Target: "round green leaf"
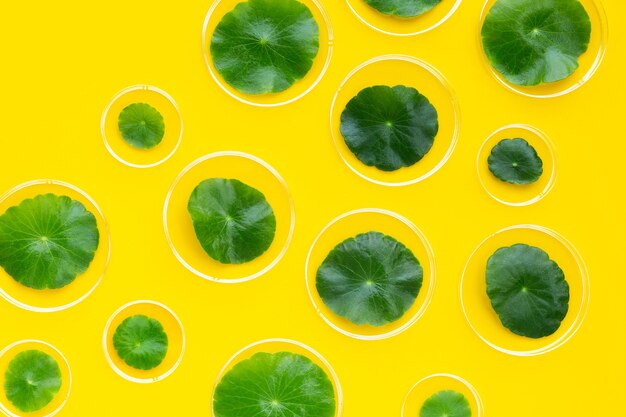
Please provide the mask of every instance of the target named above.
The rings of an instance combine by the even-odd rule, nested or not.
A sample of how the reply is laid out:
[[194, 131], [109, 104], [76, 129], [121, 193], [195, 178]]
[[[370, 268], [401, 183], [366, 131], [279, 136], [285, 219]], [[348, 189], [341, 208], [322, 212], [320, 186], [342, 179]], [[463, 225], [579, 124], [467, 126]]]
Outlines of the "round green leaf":
[[124, 140], [130, 145], [136, 148], [143, 149], [149, 149], [154, 147], [160, 143], [164, 137], [165, 129], [164, 119], [160, 112], [155, 108], [146, 103], [135, 103], [127, 106], [120, 113], [118, 119], [118, 128]]
[[59, 196], [52, 194], [42, 194], [22, 201], [19, 205], [11, 207], [0, 217], [0, 264], [10, 276], [23, 285], [36, 289], [57, 289], [69, 284], [80, 274], [86, 271], [94, 257], [99, 241], [99, 233], [95, 216], [87, 210], [83, 204], [66, 196]]
[[513, 139], [504, 139], [494, 146], [488, 158], [488, 167], [494, 176], [504, 182], [515, 184], [529, 184], [537, 181], [543, 173], [543, 163], [536, 151], [527, 141], [521, 138], [515, 138]]
[[571, 75], [579, 66], [578, 59], [588, 48], [591, 32], [591, 24], [589, 16], [579, 0], [497, 0], [488, 13], [482, 26], [482, 40], [484, 50], [491, 64], [506, 80], [515, 85], [530, 86], [562, 80]]
[[415, 17], [428, 12], [441, 2], [441, 0], [364, 0], [368, 5], [380, 12], [384, 14], [389, 15], [406, 18]]
[[215, 67], [226, 82], [234, 88], [244, 93], [253, 94], [277, 93], [285, 90], [309, 73], [319, 49], [319, 27], [308, 7], [297, 0], [250, 0], [237, 4], [233, 10], [224, 15], [214, 31], [211, 41], [210, 50]]
[[413, 305], [422, 285], [423, 271], [418, 260], [409, 249], [396, 239], [378, 232], [371, 231], [343, 241], [330, 252], [320, 266], [316, 275], [316, 288], [324, 303], [336, 314], [358, 325], [366, 324], [380, 326], [397, 320]]
[[4, 388], [7, 399], [19, 410], [26, 413], [34, 412], [42, 409], [52, 401], [59, 391], [62, 385], [62, 379], [60, 367], [53, 357], [48, 354], [38, 350], [27, 350], [19, 353], [10, 361], [5, 372]]
[[188, 203], [188, 211], [191, 217], [197, 238], [205, 251], [214, 259], [225, 264], [239, 264], [253, 260], [264, 253], [270, 246], [274, 238], [276, 227], [276, 220], [273, 210], [261, 192], [235, 179], [212, 178], [203, 181], [193, 190]]
[[134, 368], [142, 370], [149, 370], [154, 368], [161, 364], [166, 355], [168, 347], [168, 338], [161, 323], [156, 319], [140, 314], [128, 317], [118, 326], [113, 336], [113, 345], [119, 357], [128, 365]]
[[456, 391], [450, 390], [442, 390], [429, 397], [424, 403], [420, 410], [419, 417], [471, 417], [471, 410], [469, 402], [464, 395]]
[[233, 366], [222, 378], [216, 387], [214, 392], [213, 409], [216, 417], [333, 417], [335, 413], [335, 397], [333, 384], [322, 368], [305, 356], [288, 352], [269, 353], [259, 352]]
[[340, 131], [348, 147], [355, 156], [367, 166], [373, 166], [384, 171], [392, 171], [413, 165], [424, 157], [431, 148], [439, 128], [437, 112], [429, 100], [414, 88], [400, 85], [392, 87], [379, 85], [363, 89], [353, 98], [348, 103], [341, 115]]
[[546, 252], [539, 248], [523, 244], [517, 244], [499, 249], [488, 259], [486, 273], [487, 294], [495, 311], [498, 315], [504, 327], [516, 334], [533, 338], [539, 338], [551, 335], [559, 328], [568, 311], [569, 293], [569, 286], [565, 279], [564, 273], [555, 261], [551, 260]]

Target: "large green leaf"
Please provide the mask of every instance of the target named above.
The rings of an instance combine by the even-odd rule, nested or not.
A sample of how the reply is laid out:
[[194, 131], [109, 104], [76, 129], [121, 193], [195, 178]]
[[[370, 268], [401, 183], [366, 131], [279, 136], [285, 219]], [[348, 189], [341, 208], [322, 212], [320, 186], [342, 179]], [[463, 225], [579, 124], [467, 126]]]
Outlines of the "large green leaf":
[[297, 0], [250, 0], [237, 4], [233, 10], [224, 15], [213, 33], [210, 50], [215, 67], [227, 83], [239, 91], [249, 94], [277, 93], [285, 90], [308, 73], [319, 50], [319, 27], [308, 7]]
[[235, 179], [212, 178], [203, 181], [193, 190], [188, 203], [188, 211], [191, 217], [197, 238], [204, 249], [213, 259], [226, 264], [239, 264], [253, 260], [265, 252], [270, 246], [274, 238], [276, 227], [276, 220], [273, 210], [261, 192]]
[[419, 417], [471, 417], [471, 410], [469, 402], [464, 395], [456, 391], [450, 390], [444, 390], [436, 393], [431, 396], [425, 401], [420, 410]]
[[361, 162], [368, 166], [373, 166], [384, 171], [392, 171], [415, 164], [428, 153], [432, 146], [439, 127], [437, 112], [429, 100], [414, 88], [400, 85], [392, 87], [380, 85], [363, 89], [353, 98], [348, 103], [341, 115], [340, 131], [348, 147]]
[[162, 141], [165, 131], [165, 126], [163, 117], [159, 111], [155, 108], [146, 103], [136, 103], [126, 106], [120, 113], [118, 119], [118, 128], [124, 140], [131, 146], [141, 149], [149, 149], [154, 147]]
[[69, 284], [80, 274], [86, 271], [94, 257], [99, 241], [99, 233], [95, 216], [86, 209], [83, 204], [66, 196], [59, 196], [52, 194], [42, 194], [22, 201], [19, 205], [11, 207], [0, 217], [0, 266], [19, 283], [34, 289], [57, 289]]
[[234, 365], [222, 378], [216, 387], [214, 392], [213, 409], [216, 417], [331, 417], [335, 415], [336, 402], [333, 384], [322, 368], [305, 356], [288, 352], [268, 353], [260, 352]]
[[113, 345], [118, 355], [125, 363], [134, 368], [142, 370], [149, 370], [154, 368], [161, 364], [167, 353], [168, 347], [168, 337], [162, 325], [158, 320], [144, 315], [138, 314], [127, 318], [118, 326], [113, 336]]
[[396, 239], [378, 232], [371, 231], [343, 241], [329, 253], [317, 271], [316, 280], [316, 288], [324, 303], [336, 314], [345, 318], [358, 325], [366, 324], [380, 326], [397, 320], [413, 305], [422, 285], [423, 271], [418, 260], [409, 249]]
[[48, 354], [38, 350], [26, 350], [17, 354], [9, 363], [5, 372], [4, 390], [7, 398], [18, 410], [27, 413], [38, 411], [50, 403], [58, 393], [62, 385], [62, 379], [60, 367], [54, 358]]
[[495, 311], [498, 315], [503, 325], [516, 334], [533, 338], [540, 338], [553, 334], [560, 326], [568, 311], [569, 293], [569, 287], [562, 270], [555, 261], [551, 260], [546, 252], [539, 248], [523, 244], [516, 244], [511, 246], [498, 249], [489, 259], [487, 263], [486, 274], [487, 294]]
[[537, 181], [543, 173], [543, 163], [536, 151], [527, 141], [521, 138], [515, 138], [513, 139], [504, 139], [494, 146], [488, 158], [488, 166], [493, 175], [502, 181], [514, 184], [529, 184]]
[[429, 11], [441, 2], [441, 0], [364, 0], [368, 5], [380, 12], [384, 14], [405, 18], [416, 17]]
[[579, 0], [497, 0], [486, 16], [482, 29], [483, 48], [491, 64], [506, 80], [515, 85], [530, 86], [562, 80], [571, 75], [579, 66], [578, 59], [588, 48], [592, 28], [589, 16]]

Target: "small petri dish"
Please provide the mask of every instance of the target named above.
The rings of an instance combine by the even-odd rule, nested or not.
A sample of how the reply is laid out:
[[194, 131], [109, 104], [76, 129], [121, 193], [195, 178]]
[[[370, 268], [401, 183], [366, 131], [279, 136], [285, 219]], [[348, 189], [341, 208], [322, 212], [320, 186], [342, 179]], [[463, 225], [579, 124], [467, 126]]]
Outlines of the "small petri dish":
[[[168, 160], [177, 150], [182, 140], [183, 132], [183, 122], [180, 110], [173, 98], [166, 92], [156, 87], [149, 85], [135, 85], [124, 89], [117, 93], [106, 107], [102, 115], [100, 127], [105, 147], [114, 158], [125, 165], [137, 168], [148, 168], [156, 166]], [[151, 149], [140, 149], [132, 146], [126, 142], [119, 131], [118, 118], [121, 111], [128, 106], [135, 103], [146, 103], [158, 110], [164, 118], [165, 131], [162, 141]]]
[[482, 417], [484, 413], [484, 408], [480, 396], [474, 387], [466, 380], [456, 375], [443, 373], [438, 373], [427, 376], [416, 383], [407, 394], [404, 400], [402, 408], [402, 417], [414, 417], [420, 415], [420, 411], [425, 401], [433, 395], [441, 391], [448, 390], [452, 390], [464, 395], [469, 403], [472, 417]]
[[[138, 300], [126, 304], [116, 310], [108, 320], [104, 329], [102, 343], [107, 362], [116, 373], [128, 381], [143, 384], [153, 383], [164, 379], [174, 372], [182, 360], [186, 343], [184, 329], [181, 321], [171, 309], [159, 302], [147, 300]], [[150, 370], [140, 370], [127, 365], [118, 355], [113, 345], [113, 337], [118, 327], [125, 319], [138, 314], [144, 315], [157, 320], [161, 323], [168, 338], [168, 348], [165, 358], [158, 366]]]
[[8, 208], [18, 205], [25, 199], [33, 198], [38, 195], [50, 193], [69, 197], [82, 203], [88, 211], [96, 217], [97, 225], [100, 235], [99, 244], [94, 257], [87, 270], [82, 274], [77, 276], [74, 281], [62, 288], [39, 290], [30, 288], [21, 284], [6, 273], [4, 269], [0, 268], [0, 295], [14, 305], [23, 309], [36, 312], [52, 312], [67, 309], [79, 303], [92, 293], [100, 283], [106, 271], [110, 257], [110, 236], [108, 226], [104, 216], [96, 202], [82, 190], [75, 186], [65, 182], [49, 179], [39, 179], [23, 183], [9, 190], [0, 197], [0, 215], [5, 213]]
[[[401, 186], [413, 184], [428, 178], [436, 172], [447, 162], [457, 143], [460, 130], [460, 110], [456, 96], [449, 83], [439, 71], [424, 61], [406, 55], [384, 55], [366, 61], [350, 72], [342, 82], [333, 98], [330, 115], [330, 128], [335, 147], [341, 158], [352, 171], [361, 177], [376, 184], [388, 186]], [[438, 112], [439, 129], [431, 149], [423, 158], [412, 166], [389, 172], [365, 165], [350, 151], [340, 131], [341, 115], [348, 102], [363, 89], [377, 85], [385, 85], [389, 86], [404, 85], [415, 88], [429, 100]]]
[[39, 340], [29, 339], [15, 342], [4, 348], [0, 353], [0, 373], [2, 381], [1, 386], [4, 387], [6, 370], [9, 364], [19, 353], [30, 350], [35, 350], [43, 352], [51, 356], [55, 360], [59, 367], [61, 372], [61, 387], [50, 403], [40, 410], [33, 412], [25, 412], [18, 410], [9, 400], [3, 387], [0, 397], [0, 410], [6, 415], [12, 417], [50, 417], [56, 415], [65, 405], [70, 395], [72, 384], [72, 376], [70, 367], [68, 362], [64, 355], [55, 347], [48, 343]]
[[[500, 128], [494, 132], [484, 141], [479, 150], [476, 163], [479, 180], [482, 186], [489, 195], [499, 202], [511, 206], [526, 206], [534, 203], [545, 197], [553, 188], [557, 178], [557, 156], [554, 144], [546, 134], [538, 129], [528, 125], [520, 124], [512, 124]], [[537, 152], [543, 163], [543, 173], [536, 182], [529, 184], [511, 184], [500, 180], [491, 173], [488, 166], [488, 159], [494, 146], [504, 139], [512, 139], [521, 138], [526, 140]]]
[[250, 105], [262, 107], [276, 107], [294, 102], [307, 94], [319, 83], [329, 66], [333, 49], [333, 31], [330, 18], [319, 0], [298, 0], [309, 8], [319, 27], [319, 50], [311, 68], [304, 77], [282, 92], [269, 94], [247, 94], [232, 87], [225, 81], [214, 66], [210, 51], [211, 40], [215, 29], [225, 15], [233, 9], [236, 5], [246, 0], [215, 0], [207, 12], [204, 22], [202, 33], [202, 45], [205, 62], [211, 76], [222, 90], [235, 99]]
[[[305, 267], [305, 275], [306, 285], [309, 297], [316, 311], [327, 324], [340, 333], [353, 338], [363, 340], [379, 340], [388, 338], [401, 333], [417, 322], [429, 306], [434, 292], [436, 279], [436, 265], [434, 255], [429, 242], [423, 234], [414, 224], [404, 217], [391, 211], [375, 208], [367, 208], [351, 211], [341, 215], [334, 219], [318, 234], [310, 248], [307, 257]], [[412, 251], [419, 261], [423, 269], [423, 279], [421, 288], [413, 305], [399, 320], [381, 326], [357, 325], [347, 319], [337, 315], [325, 305], [318, 293], [316, 286], [316, 275], [319, 267], [332, 249], [344, 240], [369, 231], [377, 231], [395, 238]]]
[[456, 11], [461, 4], [461, 0], [443, 0], [431, 10], [421, 15], [410, 18], [403, 18], [383, 14], [367, 4], [364, 0], [346, 0], [349, 7], [359, 20], [369, 27], [377, 31], [388, 35], [399, 36], [412, 36], [425, 33], [438, 27], [448, 20]]
[[566, 79], [551, 83], [547, 83], [536, 86], [523, 86], [515, 85], [507, 81], [490, 63], [483, 48], [481, 34], [484, 21], [490, 10], [497, 0], [487, 0], [484, 4], [480, 17], [477, 36], [484, 63], [500, 84], [512, 91], [527, 97], [536, 98], [552, 98], [562, 96], [578, 89], [594, 75], [603, 60], [608, 44], [608, 25], [606, 13], [600, 0], [579, 0], [590, 17], [592, 29], [588, 50], [580, 56], [578, 69]]
[[[322, 355], [312, 348], [303, 343], [294, 340], [279, 338], [271, 338], [262, 340], [252, 343], [238, 351], [228, 360], [219, 373], [214, 387], [211, 401], [212, 405], [214, 401], [215, 389], [226, 373], [234, 366], [240, 362], [247, 359], [260, 352], [269, 353], [288, 352], [302, 355], [306, 357], [322, 368], [333, 384], [335, 395], [335, 417], [341, 417], [343, 410], [343, 398], [342, 389], [338, 377], [330, 364]], [[212, 416], [216, 417], [212, 406]]]
[[[473, 252], [465, 265], [460, 286], [461, 305], [466, 319], [471, 328], [483, 341], [496, 350], [515, 356], [534, 356], [549, 352], [563, 345], [578, 331], [587, 313], [590, 293], [588, 272], [583, 259], [575, 247], [557, 232], [542, 226], [532, 225], [515, 225], [503, 229], [484, 239]], [[568, 313], [557, 331], [552, 335], [538, 339], [528, 338], [514, 334], [502, 325], [498, 316], [493, 309], [486, 292], [486, 266], [489, 258], [498, 248], [510, 246], [518, 243], [522, 243], [541, 248], [560, 266], [569, 285], [570, 296]]]
[[[202, 278], [221, 283], [236, 283], [248, 281], [263, 275], [276, 265], [284, 255], [292, 239], [295, 223], [295, 210], [292, 197], [286, 183], [277, 171], [263, 160], [245, 153], [230, 151], [225, 151], [206, 155], [194, 161], [182, 170], [173, 183], [166, 197], [163, 212], [164, 229], [169, 245], [177, 259], [190, 271]], [[276, 230], [273, 242], [266, 252], [249, 262], [238, 264], [223, 264], [211, 258], [204, 250], [197, 239], [187, 207], [189, 198], [195, 187], [202, 181], [209, 178], [220, 178], [237, 179], [262, 192], [274, 211], [276, 219]]]

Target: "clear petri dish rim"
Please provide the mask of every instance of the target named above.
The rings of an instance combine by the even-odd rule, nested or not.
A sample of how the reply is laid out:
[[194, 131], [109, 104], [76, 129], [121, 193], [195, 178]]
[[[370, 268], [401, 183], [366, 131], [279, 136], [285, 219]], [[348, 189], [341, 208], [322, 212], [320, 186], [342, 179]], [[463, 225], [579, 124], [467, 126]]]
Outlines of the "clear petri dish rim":
[[402, 410], [401, 417], [409, 417], [405, 415], [405, 409], [408, 401], [411, 395], [415, 389], [417, 389], [420, 384], [434, 378], [449, 378], [454, 380], [464, 385], [472, 394], [474, 398], [477, 408], [477, 417], [482, 417], [484, 412], [484, 407], [480, 396], [474, 386], [462, 377], [453, 374], [447, 373], [436, 373], [427, 376], [421, 379], [412, 386], [405, 396], [403, 400]]

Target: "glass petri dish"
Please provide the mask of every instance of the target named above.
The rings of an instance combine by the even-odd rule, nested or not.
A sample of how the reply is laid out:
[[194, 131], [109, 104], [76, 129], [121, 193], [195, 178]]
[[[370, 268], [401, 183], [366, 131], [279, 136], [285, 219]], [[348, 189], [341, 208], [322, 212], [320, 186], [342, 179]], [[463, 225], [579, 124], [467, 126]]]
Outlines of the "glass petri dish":
[[[489, 236], [479, 244], [466, 263], [461, 280], [460, 289], [461, 302], [464, 315], [471, 328], [483, 341], [496, 350], [515, 356], [533, 356], [549, 352], [563, 345], [578, 331], [587, 313], [589, 301], [589, 278], [585, 263], [578, 251], [569, 241], [553, 230], [538, 225], [515, 225], [503, 229]], [[559, 329], [552, 335], [538, 339], [528, 338], [514, 334], [504, 327], [492, 307], [486, 292], [486, 265], [489, 258], [496, 250], [517, 243], [523, 243], [541, 248], [559, 265], [564, 272], [570, 291], [569, 310]]]
[[509, 83], [501, 74], [492, 67], [483, 49], [481, 32], [484, 21], [490, 10], [497, 0], [487, 0], [484, 4], [480, 17], [477, 36], [484, 63], [500, 84], [512, 91], [527, 97], [536, 98], [552, 98], [562, 96], [578, 89], [594, 75], [603, 60], [608, 44], [608, 24], [606, 14], [600, 0], [580, 0], [590, 17], [592, 28], [588, 50], [580, 56], [578, 69], [571, 75], [565, 79], [560, 81], [533, 86], [520, 86]]
[[484, 409], [480, 396], [474, 387], [467, 381], [459, 376], [443, 373], [438, 373], [427, 376], [416, 383], [407, 394], [404, 400], [402, 408], [402, 417], [410, 417], [419, 416], [422, 407], [425, 401], [433, 395], [443, 390], [453, 390], [464, 395], [470, 405], [472, 417], [483, 417]]
[[[318, 234], [310, 248], [307, 257], [305, 267], [305, 275], [306, 285], [309, 297], [316, 311], [327, 324], [340, 333], [353, 338], [363, 340], [379, 340], [391, 337], [401, 333], [411, 326], [424, 314], [430, 303], [434, 292], [436, 279], [436, 265], [434, 255], [429, 242], [420, 230], [406, 218], [393, 212], [375, 208], [366, 208], [348, 212], [339, 216], [333, 220]], [[393, 237], [409, 248], [418, 259], [423, 269], [423, 277], [422, 286], [412, 307], [398, 320], [382, 326], [357, 325], [344, 318], [337, 315], [325, 305], [316, 288], [316, 278], [317, 270], [331, 250], [338, 244], [346, 239], [370, 231], [377, 231]]]
[[9, 190], [0, 197], [0, 214], [5, 213], [8, 208], [15, 206], [26, 199], [32, 198], [38, 195], [50, 193], [67, 196], [82, 203], [88, 211], [96, 217], [97, 225], [100, 235], [100, 241], [93, 260], [86, 271], [65, 287], [57, 289], [36, 290], [20, 284], [0, 267], [0, 295], [15, 306], [34, 312], [52, 312], [67, 309], [79, 303], [92, 293], [101, 281], [107, 268], [110, 256], [110, 236], [108, 226], [103, 214], [95, 201], [83, 191], [74, 185], [60, 181], [49, 179], [39, 179], [23, 183]]
[[262, 107], [275, 107], [291, 103], [306, 95], [319, 83], [329, 66], [333, 49], [333, 31], [330, 19], [321, 2], [317, 0], [298, 0], [310, 9], [319, 27], [319, 50], [311, 68], [305, 77], [295, 83], [287, 89], [279, 93], [254, 95], [244, 93], [230, 86], [222, 77], [214, 66], [210, 51], [211, 40], [215, 29], [224, 16], [238, 4], [246, 0], [215, 0], [207, 12], [204, 22], [202, 33], [202, 45], [205, 62], [211, 76], [222, 90], [235, 99], [250, 105]]
[[[441, 73], [429, 64], [416, 58], [403, 55], [384, 55], [366, 61], [350, 72], [340, 85], [332, 101], [330, 116], [330, 128], [335, 147], [341, 158], [352, 171], [361, 177], [376, 184], [388, 186], [402, 186], [416, 183], [430, 177], [446, 163], [455, 148], [460, 130], [460, 110], [456, 96], [449, 83]], [[391, 172], [386, 172], [364, 164], [350, 151], [340, 131], [340, 122], [341, 114], [349, 101], [363, 89], [376, 85], [386, 85], [390, 86], [403, 85], [414, 87], [430, 101], [438, 112], [439, 129], [431, 150], [418, 162], [411, 166]]]
[[[290, 244], [295, 224], [295, 210], [292, 198], [286, 183], [277, 171], [263, 160], [245, 153], [230, 151], [225, 151], [206, 155], [194, 161], [182, 170], [173, 183], [166, 197], [163, 212], [164, 229], [169, 245], [177, 259], [190, 271], [202, 278], [221, 283], [237, 283], [251, 280], [265, 274], [279, 262]], [[223, 264], [211, 258], [203, 249], [196, 237], [191, 218], [187, 211], [187, 203], [194, 188], [202, 181], [209, 178], [230, 178], [237, 179], [262, 192], [274, 211], [276, 218], [276, 231], [273, 242], [266, 252], [252, 261], [241, 264]]]
[[[540, 200], [552, 190], [557, 178], [557, 156], [554, 144], [545, 133], [534, 127], [522, 124], [512, 124], [500, 128], [494, 132], [484, 141], [479, 150], [476, 163], [479, 181], [487, 193], [493, 198], [501, 203], [512, 206], [527, 206]], [[507, 183], [496, 178], [488, 168], [488, 158], [494, 146], [504, 139], [512, 139], [514, 138], [523, 138], [536, 150], [543, 163], [543, 175], [534, 183], [521, 185]]]
[[1, 386], [4, 387], [6, 370], [9, 364], [15, 357], [19, 353], [29, 350], [36, 350], [41, 351], [53, 357], [59, 366], [61, 373], [61, 386], [58, 392], [49, 404], [40, 410], [33, 412], [26, 413], [19, 410], [8, 400], [4, 388], [0, 396], [0, 410], [9, 417], [50, 417], [55, 415], [61, 410], [68, 400], [71, 391], [72, 381], [72, 376], [70, 366], [64, 355], [56, 348], [49, 343], [38, 340], [29, 339], [15, 342], [4, 348], [0, 353], [0, 364]]
[[364, 0], [346, 0], [349, 7], [359, 20], [371, 28], [384, 34], [396, 36], [413, 36], [425, 33], [438, 27], [448, 20], [456, 11], [461, 4], [461, 0], [442, 0], [439, 4], [429, 11], [419, 16], [411, 18], [401, 18], [383, 14], [367, 4]]
[[[335, 392], [336, 407], [335, 417], [341, 417], [343, 410], [343, 398], [342, 389], [338, 377], [330, 364], [322, 355], [312, 348], [300, 342], [294, 340], [279, 338], [271, 338], [262, 340], [252, 343], [238, 351], [228, 360], [219, 373], [214, 386], [211, 402], [213, 405], [214, 399], [215, 389], [225, 374], [234, 366], [243, 360], [247, 359], [260, 352], [268, 353], [289, 352], [302, 355], [308, 358], [322, 368], [333, 384]], [[216, 417], [212, 406], [212, 416]]]
[[[116, 373], [128, 381], [143, 384], [153, 383], [164, 379], [174, 372], [182, 360], [186, 344], [185, 335], [182, 323], [173, 311], [159, 302], [147, 300], [138, 300], [126, 304], [116, 310], [107, 321], [103, 334], [102, 344], [107, 362]], [[168, 349], [166, 355], [161, 364], [150, 370], [140, 370], [127, 365], [118, 355], [113, 345], [113, 335], [123, 320], [136, 314], [141, 314], [156, 319], [161, 323], [168, 338]]]
[[[183, 130], [183, 122], [180, 110], [173, 98], [166, 92], [156, 87], [148, 85], [135, 85], [124, 89], [117, 93], [106, 107], [102, 115], [100, 127], [105, 146], [109, 153], [117, 160], [125, 165], [137, 168], [147, 168], [156, 166], [168, 160], [177, 150], [182, 140]], [[139, 149], [130, 145], [123, 139], [118, 126], [118, 118], [121, 111], [126, 107], [135, 103], [146, 103], [157, 109], [164, 118], [165, 128], [165, 133], [161, 143], [150, 149]]]

